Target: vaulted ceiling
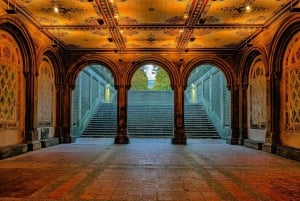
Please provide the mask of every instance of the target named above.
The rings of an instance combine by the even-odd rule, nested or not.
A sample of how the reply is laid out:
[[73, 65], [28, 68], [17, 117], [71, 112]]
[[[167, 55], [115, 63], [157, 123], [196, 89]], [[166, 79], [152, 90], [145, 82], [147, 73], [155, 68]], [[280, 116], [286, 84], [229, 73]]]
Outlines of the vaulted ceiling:
[[[184, 51], [189, 50], [236, 49], [244, 45], [249, 40], [267, 26], [285, 10], [290, 6], [290, 0], [15, 0], [10, 0], [7, 7], [12, 8], [16, 5], [17, 11], [34, 21], [41, 30], [58, 40], [60, 45], [70, 50], [124, 51], [122, 52], [147, 51]], [[7, 0], [3, 0], [3, 4], [7, 4]], [[56, 6], [58, 12], [53, 12]]]

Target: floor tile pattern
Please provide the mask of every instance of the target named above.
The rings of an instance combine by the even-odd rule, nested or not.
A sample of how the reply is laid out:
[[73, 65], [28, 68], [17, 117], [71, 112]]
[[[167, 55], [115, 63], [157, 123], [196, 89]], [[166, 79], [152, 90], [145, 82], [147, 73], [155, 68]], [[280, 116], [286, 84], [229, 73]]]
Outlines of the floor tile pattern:
[[91, 139], [78, 139], [76, 143], [70, 144], [64, 144], [31, 152], [15, 157], [0, 161], [0, 201], [123, 201], [240, 201], [300, 201], [300, 163], [275, 155], [241, 146], [229, 145], [222, 140], [188, 140], [188, 145], [172, 145], [169, 139], [132, 139], [129, 145], [113, 145], [113, 139]]

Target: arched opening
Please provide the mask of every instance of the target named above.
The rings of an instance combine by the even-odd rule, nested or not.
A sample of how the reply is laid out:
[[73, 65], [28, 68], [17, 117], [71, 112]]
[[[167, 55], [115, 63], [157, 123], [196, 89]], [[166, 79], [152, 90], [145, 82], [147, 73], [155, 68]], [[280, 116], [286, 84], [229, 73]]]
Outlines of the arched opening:
[[131, 79], [131, 87], [128, 93], [128, 135], [131, 137], [171, 137], [173, 133], [173, 107], [174, 103], [173, 92], [171, 89], [169, 74], [160, 66], [152, 63], [146, 63], [136, 70]]
[[40, 140], [51, 138], [53, 138], [55, 133], [55, 129], [56, 123], [55, 119], [56, 113], [56, 93], [55, 82], [52, 61], [45, 55], [38, 69], [37, 86], [37, 113], [36, 124], [39, 141]]
[[189, 75], [186, 89], [184, 95], [185, 109], [184, 118], [187, 138], [212, 138], [210, 139], [226, 138], [230, 137], [231, 114], [231, 103], [230, 92], [226, 86], [226, 79], [222, 71], [218, 68], [212, 65], [204, 64], [195, 68]]
[[1, 133], [0, 143], [0, 147], [3, 146], [12, 145], [20, 143], [24, 141], [25, 117], [25, 79], [23, 75], [23, 60], [20, 49], [16, 41], [10, 33], [0, 29], [0, 81], [1, 85], [0, 96], [0, 127], [2, 128]]
[[300, 32], [298, 32], [290, 41], [285, 51], [284, 60], [283, 58], [282, 78], [280, 86], [280, 104], [280, 140], [282, 145], [296, 148], [300, 148], [300, 104], [299, 106], [300, 98], [300, 37]]
[[110, 71], [105, 67], [101, 65], [97, 64], [93, 64], [85, 66], [77, 75], [74, 91], [73, 89], [72, 93], [72, 132], [73, 136], [80, 137], [115, 137], [117, 124], [116, 105], [117, 93], [114, 87], [114, 79]]
[[253, 61], [250, 68], [249, 79], [249, 83], [247, 93], [248, 101], [248, 109], [247, 107], [248, 115], [247, 121], [248, 129], [248, 138], [252, 140], [258, 141], [265, 142], [266, 130], [266, 123], [267, 101], [267, 87], [266, 72], [266, 68], [264, 64], [261, 56], [257, 56]]

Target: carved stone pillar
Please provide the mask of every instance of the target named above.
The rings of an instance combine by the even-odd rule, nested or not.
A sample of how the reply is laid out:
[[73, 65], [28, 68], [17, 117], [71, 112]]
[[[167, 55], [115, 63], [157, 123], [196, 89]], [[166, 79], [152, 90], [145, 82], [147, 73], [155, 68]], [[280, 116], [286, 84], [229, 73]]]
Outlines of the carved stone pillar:
[[174, 89], [174, 133], [172, 139], [172, 144], [186, 144], [186, 138], [184, 122], [184, 87], [182, 86], [175, 86]]
[[277, 146], [280, 133], [279, 132], [280, 110], [280, 80], [281, 72], [275, 72], [270, 75], [267, 79], [267, 102], [266, 123], [266, 139], [264, 144], [262, 148], [262, 150], [270, 153], [276, 153]]
[[62, 117], [62, 111], [63, 93], [63, 89], [61, 85], [56, 85], [56, 122], [55, 133], [55, 137], [59, 138], [59, 142], [62, 143], [63, 143], [63, 139], [62, 124], [63, 126]]
[[127, 104], [128, 88], [129, 87], [125, 86], [118, 85], [117, 87], [116, 85], [117, 93], [117, 133], [115, 139], [115, 144], [128, 144], [129, 142], [128, 134], [127, 119]]
[[248, 98], [247, 93], [248, 85], [246, 84], [242, 84], [240, 88], [240, 112], [239, 127], [240, 129], [239, 142], [237, 142], [241, 145], [245, 144], [244, 143], [244, 139], [247, 139], [248, 137], [248, 124], [247, 120], [248, 110], [247, 106]]
[[238, 85], [235, 85], [230, 87], [231, 95], [231, 137], [227, 139], [227, 143], [229, 144], [233, 144], [235, 145], [239, 143], [240, 132], [239, 125], [239, 90], [240, 90]]
[[70, 143], [75, 141], [75, 138], [71, 137], [71, 104], [72, 106], [71, 97], [72, 97], [71, 94], [72, 88], [67, 84], [65, 84], [63, 90], [63, 94], [61, 108], [62, 127], [62, 142], [65, 143]]
[[32, 72], [26, 72], [28, 73], [24, 73], [24, 74], [26, 81], [26, 89], [25, 87], [26, 95], [25, 99], [26, 97], [25, 103], [26, 101], [25, 112], [25, 139], [27, 145], [28, 143], [28, 149], [29, 151], [36, 150], [41, 148], [41, 143], [42, 142], [38, 141], [38, 137], [37, 132], [34, 132], [34, 84], [34, 76]]

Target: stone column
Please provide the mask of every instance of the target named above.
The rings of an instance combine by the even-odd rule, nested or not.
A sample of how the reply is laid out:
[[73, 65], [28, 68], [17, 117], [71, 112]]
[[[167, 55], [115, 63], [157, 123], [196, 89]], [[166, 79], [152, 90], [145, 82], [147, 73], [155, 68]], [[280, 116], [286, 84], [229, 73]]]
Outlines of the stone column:
[[65, 84], [63, 89], [63, 93], [61, 109], [62, 123], [62, 142], [65, 143], [70, 143], [75, 141], [75, 137], [71, 137], [71, 110], [72, 100], [71, 95], [72, 89], [69, 84]]
[[60, 85], [56, 85], [56, 122], [55, 133], [55, 137], [59, 138], [59, 143], [62, 143], [63, 141], [62, 124], [62, 106], [63, 90], [62, 86], [59, 84]]
[[235, 145], [239, 143], [239, 138], [240, 134], [239, 129], [239, 86], [237, 85], [235, 85], [230, 87], [231, 95], [231, 137], [227, 139], [227, 143], [229, 144], [233, 144]]
[[117, 93], [117, 131], [115, 139], [115, 144], [128, 144], [129, 142], [128, 134], [127, 119], [127, 105], [128, 88], [130, 87], [126, 86], [118, 85], [117, 87], [116, 85]]
[[34, 83], [34, 76], [32, 72], [25, 72], [24, 75], [26, 80], [25, 93], [26, 91], [25, 104], [26, 102], [25, 109], [25, 141], [28, 146], [28, 151], [36, 150], [41, 148], [41, 143], [42, 142], [38, 141], [38, 136], [37, 132], [34, 132]]
[[247, 94], [248, 84], [242, 84], [240, 88], [240, 113], [239, 118], [240, 116], [239, 123], [240, 132], [239, 139], [239, 144], [242, 145], [244, 144], [244, 141], [247, 137], [248, 139], [248, 123], [247, 118], [248, 110], [247, 105], [248, 99]]
[[270, 75], [267, 79], [267, 102], [266, 123], [266, 139], [264, 144], [263, 145], [262, 150], [271, 153], [276, 153], [277, 145], [280, 133], [279, 129], [280, 113], [280, 84], [281, 72], [275, 72]]
[[186, 144], [186, 138], [184, 122], [184, 87], [182, 86], [175, 86], [174, 89], [174, 133], [172, 139], [172, 144]]

